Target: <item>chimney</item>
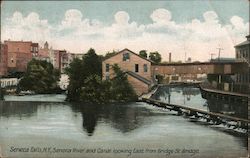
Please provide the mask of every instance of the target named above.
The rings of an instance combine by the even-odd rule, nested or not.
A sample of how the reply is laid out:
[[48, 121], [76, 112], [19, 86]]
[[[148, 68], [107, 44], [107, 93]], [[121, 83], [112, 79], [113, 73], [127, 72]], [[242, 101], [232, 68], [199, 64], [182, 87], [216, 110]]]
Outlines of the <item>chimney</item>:
[[171, 51], [169, 54], [169, 63], [171, 63]]
[[250, 35], [246, 36], [247, 40], [248, 41], [250, 41]]

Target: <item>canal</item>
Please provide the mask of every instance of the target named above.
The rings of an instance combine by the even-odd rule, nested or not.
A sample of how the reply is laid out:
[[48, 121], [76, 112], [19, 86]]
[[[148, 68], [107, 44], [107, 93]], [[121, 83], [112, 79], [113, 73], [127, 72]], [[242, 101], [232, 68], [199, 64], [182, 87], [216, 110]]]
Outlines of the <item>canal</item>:
[[[191, 120], [178, 115], [174, 112], [152, 106], [142, 102], [104, 105], [91, 105], [76, 103], [70, 103], [64, 102], [65, 95], [36, 95], [34, 96], [5, 96], [6, 101], [0, 103], [0, 157], [21, 157], [25, 158], [34, 157], [100, 157], [100, 158], [107, 157], [123, 158], [132, 157], [136, 158], [167, 157], [247, 157], [247, 136], [244, 134], [223, 126], [207, 124], [206, 122]], [[245, 118], [244, 109], [244, 105], [232, 105], [229, 103], [219, 103], [216, 101], [208, 101], [202, 98], [198, 88], [190, 87], [167, 87], [158, 92], [154, 97], [163, 101], [197, 108], [211, 111], [218, 111], [234, 115], [239, 115]]]

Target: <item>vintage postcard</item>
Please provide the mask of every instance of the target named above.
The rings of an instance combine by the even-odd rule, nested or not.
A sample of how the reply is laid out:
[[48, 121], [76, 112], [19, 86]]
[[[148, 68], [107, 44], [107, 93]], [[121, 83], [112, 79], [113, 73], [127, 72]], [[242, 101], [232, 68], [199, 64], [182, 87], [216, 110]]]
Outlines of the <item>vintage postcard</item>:
[[1, 0], [1, 7], [0, 95], [0, 158], [161, 158], [249, 158], [248, 128], [250, 121], [248, 112], [250, 99], [250, 44], [249, 21], [249, 0], [204, 0], [126, 1], [21, 1]]

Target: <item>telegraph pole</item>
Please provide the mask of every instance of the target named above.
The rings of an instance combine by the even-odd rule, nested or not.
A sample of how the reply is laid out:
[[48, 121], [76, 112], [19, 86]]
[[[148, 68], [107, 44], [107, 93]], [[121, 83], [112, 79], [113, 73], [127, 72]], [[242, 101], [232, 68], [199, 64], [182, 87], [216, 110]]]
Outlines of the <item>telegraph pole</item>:
[[225, 50], [224, 49], [220, 47], [221, 48], [216, 48], [219, 50], [218, 55], [218, 61], [220, 61], [220, 58], [221, 50]]

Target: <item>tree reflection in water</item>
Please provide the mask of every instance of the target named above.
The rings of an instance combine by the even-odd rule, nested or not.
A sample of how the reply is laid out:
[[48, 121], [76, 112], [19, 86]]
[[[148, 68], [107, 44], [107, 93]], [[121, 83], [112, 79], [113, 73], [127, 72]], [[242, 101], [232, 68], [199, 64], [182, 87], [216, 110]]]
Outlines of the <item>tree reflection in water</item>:
[[83, 130], [87, 132], [88, 136], [92, 136], [98, 123], [98, 122], [102, 122], [109, 123], [113, 128], [117, 129], [123, 133], [129, 132], [137, 128], [143, 124], [144, 120], [145, 119], [149, 116], [155, 115], [146, 108], [145, 107], [137, 106], [138, 103], [132, 102], [134, 103], [115, 104], [103, 105], [87, 104], [75, 103], [71, 106], [73, 111], [76, 112], [80, 112], [82, 116], [82, 124]]

